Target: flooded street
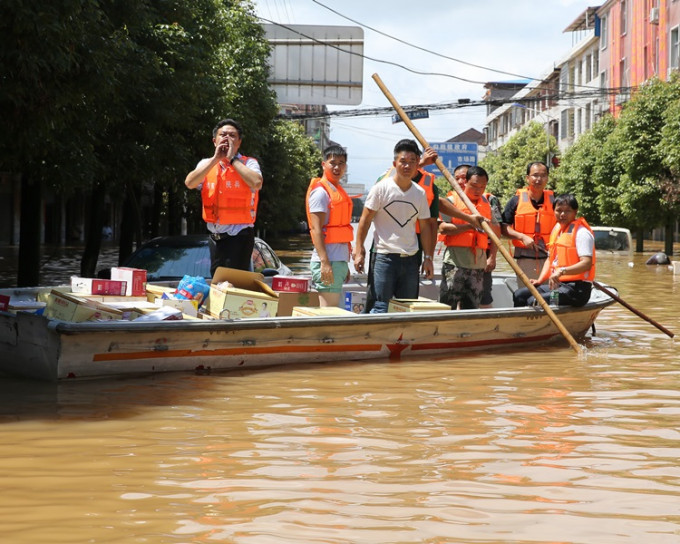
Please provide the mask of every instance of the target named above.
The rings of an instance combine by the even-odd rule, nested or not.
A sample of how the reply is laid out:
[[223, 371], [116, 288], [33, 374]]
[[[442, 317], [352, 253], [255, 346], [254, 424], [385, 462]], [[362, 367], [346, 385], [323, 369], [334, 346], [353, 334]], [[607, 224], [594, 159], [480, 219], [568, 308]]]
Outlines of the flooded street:
[[[581, 359], [565, 344], [530, 350], [492, 351], [453, 358], [298, 366], [215, 375], [161, 375], [140, 379], [47, 384], [0, 377], [0, 480], [0, 538], [10, 544], [75, 543], [164, 543], [343, 544], [448, 543], [677, 544], [680, 540], [680, 355], [677, 337], [673, 340], [616, 303], [603, 311], [596, 323], [597, 335], [587, 340], [587, 355]], [[622, 298], [674, 332], [680, 334], [680, 277], [664, 266], [645, 266], [645, 254], [632, 257], [602, 257], [598, 263], [598, 281], [617, 287]], [[304, 273], [308, 249], [302, 241], [283, 250], [272, 244], [287, 265]]]

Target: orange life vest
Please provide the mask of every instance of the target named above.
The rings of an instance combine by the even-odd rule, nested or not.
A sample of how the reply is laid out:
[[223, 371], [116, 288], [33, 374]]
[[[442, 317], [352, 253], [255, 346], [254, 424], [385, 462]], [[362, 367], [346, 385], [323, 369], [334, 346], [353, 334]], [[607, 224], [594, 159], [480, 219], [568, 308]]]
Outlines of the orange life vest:
[[311, 181], [307, 191], [306, 200], [306, 208], [308, 225], [311, 225], [311, 215], [309, 209], [309, 197], [312, 191], [318, 187], [322, 187], [330, 197], [328, 219], [327, 224], [323, 227], [324, 235], [324, 240], [326, 244], [337, 243], [348, 243], [353, 241], [354, 233], [351, 223], [353, 206], [352, 201], [342, 186], [333, 184], [324, 178], [314, 178]]
[[[418, 181], [418, 185], [425, 190], [429, 207], [432, 203], [434, 199], [434, 193], [433, 186], [435, 182], [435, 175], [419, 168], [418, 172], [422, 174], [420, 180]], [[416, 233], [420, 235], [420, 225], [418, 220], [416, 223]]]
[[[535, 243], [542, 239], [546, 247], [550, 239], [551, 232], [556, 223], [552, 202], [553, 191], [548, 190], [544, 190], [543, 204], [539, 206], [538, 210], [532, 205], [529, 190], [525, 188], [517, 190], [516, 194], [519, 198], [515, 216], [513, 228], [517, 231], [532, 237]], [[518, 240], [513, 240], [513, 245], [517, 247], [523, 248], [524, 244]]]
[[[576, 246], [576, 234], [580, 228], [587, 228], [592, 234], [592, 230], [584, 218], [581, 217], [570, 223], [562, 232], [561, 225], [556, 224], [550, 236], [550, 247], [549, 245], [551, 268], [553, 274], [556, 268], [567, 267], [574, 265], [580, 262]], [[577, 274], [573, 274], [560, 276], [560, 281], [593, 281], [595, 277], [595, 250], [593, 247], [592, 263], [591, 268], [587, 271]], [[557, 266], [554, 265], [557, 258]]]
[[[489, 245], [488, 235], [484, 232], [480, 232], [476, 229], [472, 228], [464, 231], [458, 234], [444, 236], [444, 245], [451, 247], [468, 247], [472, 249], [479, 249], [486, 250]], [[475, 205], [477, 212], [491, 222], [491, 207], [486, 197], [482, 196]], [[471, 213], [461, 198], [456, 192], [451, 197], [454, 206], [467, 214]], [[464, 225], [468, 222], [451, 216], [450, 223], [457, 225]]]
[[[255, 222], [260, 190], [254, 190], [245, 182], [232, 165], [220, 162], [209, 171], [204, 180], [201, 192], [203, 207], [203, 218], [206, 222], [224, 224], [251, 224]], [[240, 160], [245, 163], [249, 158], [241, 155]]]

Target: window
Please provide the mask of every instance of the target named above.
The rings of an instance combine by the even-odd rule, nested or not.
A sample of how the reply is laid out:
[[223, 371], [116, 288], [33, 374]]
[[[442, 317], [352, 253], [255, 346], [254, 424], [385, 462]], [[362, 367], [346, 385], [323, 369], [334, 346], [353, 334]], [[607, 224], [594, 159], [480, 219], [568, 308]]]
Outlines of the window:
[[593, 55], [589, 54], [586, 56], [585, 63], [585, 71], [584, 69], [585, 75], [585, 80], [584, 82], [586, 83], [592, 79], [592, 56]]
[[592, 104], [588, 103], [585, 108], [584, 121], [584, 131], [587, 131], [591, 129], [592, 117]]
[[672, 70], [676, 70], [680, 69], [680, 27], [676, 27], [671, 30], [670, 35], [670, 57], [669, 68]]
[[627, 28], [627, 2], [624, 0], [622, 0], [620, 4], [620, 34], [622, 35], [626, 34]]
[[595, 79], [597, 76], [599, 72], [599, 54], [597, 50], [595, 50], [593, 54], [593, 58], [592, 73], [591, 79]]
[[602, 50], [606, 49], [608, 42], [608, 16], [603, 16], [600, 20], [600, 47]]

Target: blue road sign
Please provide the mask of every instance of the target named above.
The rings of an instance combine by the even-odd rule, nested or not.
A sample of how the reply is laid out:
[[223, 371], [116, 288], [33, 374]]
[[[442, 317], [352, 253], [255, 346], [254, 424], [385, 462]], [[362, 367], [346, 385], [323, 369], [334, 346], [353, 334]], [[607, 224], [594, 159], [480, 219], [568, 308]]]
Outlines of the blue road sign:
[[[405, 111], [407, 117], [412, 120], [417, 119], [429, 118], [429, 110], [425, 109], [417, 109]], [[400, 122], [402, 122], [400, 115], [396, 113], [392, 115], [392, 120], [393, 124]]]
[[[474, 166], [477, 165], [478, 153], [478, 144], [470, 142], [444, 142], [440, 143], [430, 143], [431, 147], [436, 150], [445, 167], [452, 173], [455, 168], [462, 164], [466, 164]], [[435, 164], [425, 167], [425, 170], [439, 176], [443, 175]]]

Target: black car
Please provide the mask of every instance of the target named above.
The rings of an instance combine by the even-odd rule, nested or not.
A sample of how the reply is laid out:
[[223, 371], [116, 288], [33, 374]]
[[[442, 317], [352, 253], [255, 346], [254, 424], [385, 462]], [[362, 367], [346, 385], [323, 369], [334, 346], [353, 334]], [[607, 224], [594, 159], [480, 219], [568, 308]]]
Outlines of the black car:
[[[124, 267], [138, 268], [147, 270], [147, 281], [151, 282], [180, 280], [186, 275], [210, 278], [210, 262], [209, 239], [208, 235], [187, 235], [183, 236], [167, 236], [154, 238], [143, 245], [120, 265]], [[272, 248], [260, 238], [256, 238], [252, 258], [254, 271], [262, 273], [266, 276], [279, 275], [292, 275], [291, 270], [281, 262]], [[99, 277], [110, 276], [110, 269], [100, 271]]]

